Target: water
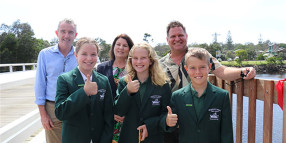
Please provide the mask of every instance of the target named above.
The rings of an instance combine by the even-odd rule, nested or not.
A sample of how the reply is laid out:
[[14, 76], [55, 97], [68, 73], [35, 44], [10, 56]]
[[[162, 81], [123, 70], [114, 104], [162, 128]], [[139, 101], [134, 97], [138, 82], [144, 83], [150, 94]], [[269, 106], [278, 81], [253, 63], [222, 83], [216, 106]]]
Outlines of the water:
[[[273, 107], [273, 127], [272, 142], [275, 143], [282, 143], [283, 123], [283, 112], [281, 108], [276, 104], [274, 104]], [[263, 116], [264, 102], [260, 100], [256, 100], [256, 138], [255, 136], [256, 143], [262, 143], [263, 141]], [[248, 141], [248, 104], [249, 102], [248, 97], [243, 97], [243, 130], [242, 141], [243, 143], [247, 143]], [[262, 79], [267, 79], [278, 80], [286, 78], [286, 74], [258, 74], [255, 78]], [[233, 113], [233, 125], [234, 141], [235, 143], [236, 133], [236, 109], [237, 103], [236, 105], [237, 98], [236, 94], [233, 94], [233, 105], [232, 109]]]

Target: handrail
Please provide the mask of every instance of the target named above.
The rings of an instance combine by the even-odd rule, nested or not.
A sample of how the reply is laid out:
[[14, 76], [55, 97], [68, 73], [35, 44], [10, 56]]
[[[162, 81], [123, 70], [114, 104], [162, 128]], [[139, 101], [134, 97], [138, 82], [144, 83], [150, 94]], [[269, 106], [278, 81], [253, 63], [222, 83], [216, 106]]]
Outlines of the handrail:
[[[236, 143], [242, 143], [243, 109], [243, 96], [249, 97], [248, 126], [248, 143], [255, 143], [256, 123], [256, 100], [260, 100], [264, 101], [263, 127], [263, 143], [272, 143], [273, 125], [273, 104], [278, 104], [277, 97], [276, 85], [278, 80], [254, 79], [249, 80], [245, 80], [239, 79], [235, 81], [227, 81], [220, 79], [212, 74], [209, 74], [209, 81], [213, 84], [228, 91], [230, 97], [230, 101], [232, 104], [232, 94], [235, 93], [237, 94], [237, 103], [236, 136]], [[283, 103], [283, 122], [282, 143], [286, 143], [286, 84], [284, 84]]]
[[0, 67], [9, 67], [9, 72], [13, 72], [13, 67], [16, 66], [20, 66], [24, 67], [22, 68], [23, 70], [21, 71], [26, 71], [26, 66], [28, 66], [32, 65], [34, 70], [35, 68], [36, 70], [36, 67], [37, 63], [18, 63], [14, 64], [0, 64]]

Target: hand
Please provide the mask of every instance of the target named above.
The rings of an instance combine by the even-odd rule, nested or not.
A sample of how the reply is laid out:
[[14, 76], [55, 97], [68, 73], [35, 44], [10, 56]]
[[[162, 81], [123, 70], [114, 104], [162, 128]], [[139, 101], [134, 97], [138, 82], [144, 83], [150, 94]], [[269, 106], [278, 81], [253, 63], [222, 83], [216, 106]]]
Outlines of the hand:
[[118, 122], [123, 122], [125, 117], [124, 116], [122, 117], [118, 115], [115, 115], [114, 113], [114, 120]]
[[142, 125], [138, 127], [137, 130], [141, 132], [141, 138], [140, 136], [141, 140], [139, 141], [144, 141], [146, 137], [147, 138], [148, 137], [148, 133], [146, 125]]
[[45, 130], [50, 130], [54, 127], [53, 123], [50, 118], [49, 115], [45, 114], [47, 115], [42, 115], [41, 118], [42, 126], [43, 126]]
[[256, 76], [256, 72], [255, 68], [251, 67], [245, 67], [247, 68], [243, 68], [245, 69], [241, 71], [245, 74], [243, 75], [247, 75], [242, 79], [247, 79], [245, 80], [250, 79], [251, 79], [255, 77]]
[[129, 74], [127, 75], [128, 77], [127, 90], [129, 94], [138, 92], [140, 85], [139, 81], [137, 80], [132, 81], [132, 79], [130, 75]]
[[177, 115], [178, 114], [174, 114], [172, 113], [172, 109], [168, 106], [167, 105], [168, 112], [166, 120], [166, 124], [170, 127], [174, 127], [177, 123], [178, 118]]
[[90, 79], [90, 75], [87, 75], [87, 79], [84, 86], [84, 90], [87, 95], [87, 96], [96, 95], [98, 91], [98, 87], [96, 82], [91, 82]]

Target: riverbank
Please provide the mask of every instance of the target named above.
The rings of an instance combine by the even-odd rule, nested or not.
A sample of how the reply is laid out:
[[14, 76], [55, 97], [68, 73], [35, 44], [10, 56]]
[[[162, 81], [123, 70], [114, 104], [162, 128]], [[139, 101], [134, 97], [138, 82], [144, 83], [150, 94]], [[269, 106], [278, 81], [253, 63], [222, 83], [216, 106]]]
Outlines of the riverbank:
[[282, 62], [285, 64], [281, 65], [273, 65], [261, 64], [261, 61], [243, 61], [242, 66], [240, 66], [234, 61], [229, 61], [231, 62], [226, 61], [222, 61], [221, 63], [226, 66], [231, 67], [254, 67], [256, 69], [257, 73], [264, 73], [275, 74], [273, 73], [282, 74], [286, 74], [286, 61]]

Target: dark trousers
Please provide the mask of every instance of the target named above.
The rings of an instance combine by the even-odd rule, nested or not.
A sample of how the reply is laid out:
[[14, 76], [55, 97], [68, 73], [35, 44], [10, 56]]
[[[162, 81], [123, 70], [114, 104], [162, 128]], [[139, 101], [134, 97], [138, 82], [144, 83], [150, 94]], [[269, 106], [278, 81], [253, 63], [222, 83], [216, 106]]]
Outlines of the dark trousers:
[[165, 132], [164, 135], [164, 143], [179, 143], [178, 134], [178, 128], [176, 128], [176, 130], [170, 133]]

